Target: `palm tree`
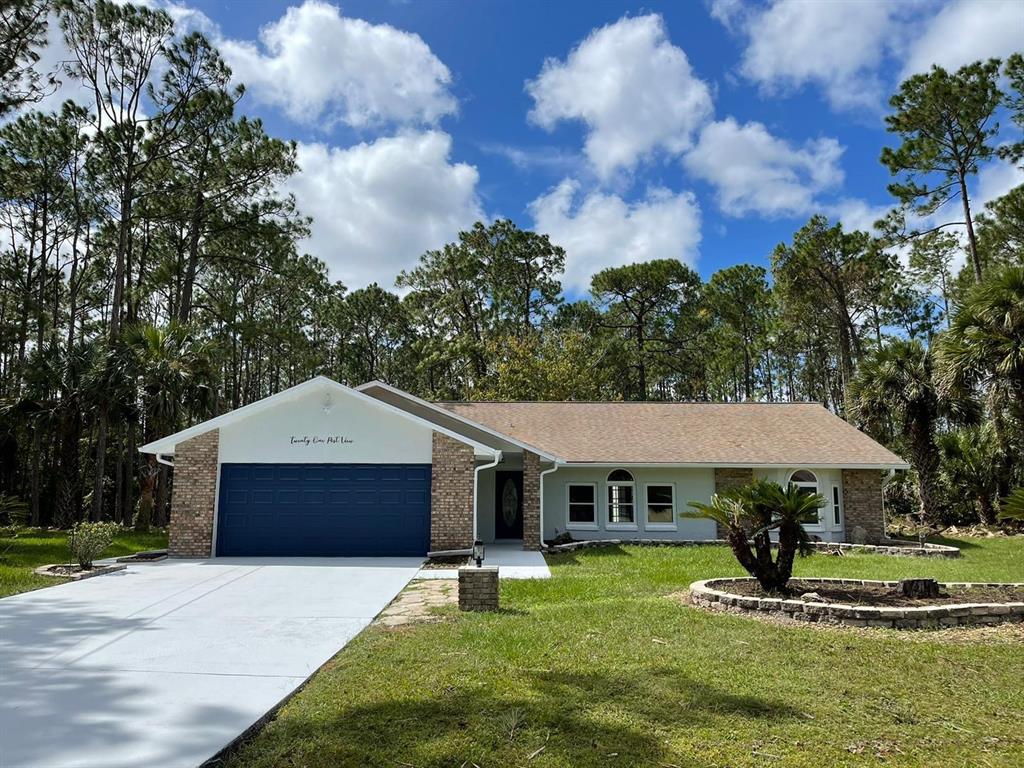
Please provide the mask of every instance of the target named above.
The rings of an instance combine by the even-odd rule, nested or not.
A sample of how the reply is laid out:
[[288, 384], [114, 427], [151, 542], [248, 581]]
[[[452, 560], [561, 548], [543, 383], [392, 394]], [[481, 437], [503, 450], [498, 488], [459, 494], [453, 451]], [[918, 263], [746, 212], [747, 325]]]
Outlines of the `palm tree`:
[[942, 474], [948, 487], [956, 494], [966, 494], [976, 506], [980, 521], [988, 526], [996, 522], [994, 499], [998, 495], [997, 468], [998, 445], [990, 424], [962, 429], [942, 435], [938, 438], [938, 445], [942, 459]]
[[977, 386], [1003, 386], [1011, 394], [1018, 419], [1024, 417], [1024, 266], [1007, 266], [989, 275], [969, 290], [958, 308], [948, 331], [937, 342], [937, 357], [940, 373], [939, 383], [943, 391], [954, 398], [970, 392]]
[[984, 280], [968, 290], [956, 312], [950, 327], [936, 342], [939, 389], [945, 399], [954, 402], [971, 397], [980, 389], [985, 395], [989, 419], [993, 425], [1000, 458], [998, 476], [1000, 495], [1006, 495], [1012, 486], [1021, 482], [1020, 469], [1015, 471], [1013, 457], [1024, 450], [1022, 438], [1024, 419], [1024, 266], [1006, 266], [985, 276]]
[[[762, 588], [769, 593], [786, 593], [796, 554], [810, 554], [810, 539], [802, 525], [817, 521], [818, 511], [826, 502], [823, 497], [790, 484], [785, 488], [774, 482], [760, 480], [746, 486], [714, 495], [710, 504], [692, 501], [688, 505], [696, 511], [682, 514], [687, 517], [703, 517], [714, 520], [726, 529], [728, 543], [738, 561], [751, 576], [757, 579]], [[772, 532], [777, 532], [777, 556], [772, 557]]]
[[[172, 431], [183, 413], [197, 413], [205, 415], [215, 396], [215, 377], [211, 344], [196, 338], [189, 327], [173, 323], [165, 327], [142, 324], [126, 328], [124, 335], [125, 344], [131, 356], [133, 370], [139, 387], [145, 423], [144, 438], [150, 440]], [[154, 490], [159, 475], [159, 496], [161, 503], [157, 505], [155, 523], [163, 524], [163, 500], [166, 483], [166, 469], [150, 454], [145, 465], [140, 470], [139, 526], [147, 528], [154, 508]]]
[[908, 452], [916, 474], [921, 517], [932, 521], [938, 518], [937, 487], [939, 460], [935, 439], [935, 425], [939, 415], [939, 400], [932, 374], [932, 364], [930, 352], [917, 340], [893, 340], [864, 358], [849, 388], [848, 401], [851, 416], [858, 426], [879, 438], [895, 432], [895, 438]]

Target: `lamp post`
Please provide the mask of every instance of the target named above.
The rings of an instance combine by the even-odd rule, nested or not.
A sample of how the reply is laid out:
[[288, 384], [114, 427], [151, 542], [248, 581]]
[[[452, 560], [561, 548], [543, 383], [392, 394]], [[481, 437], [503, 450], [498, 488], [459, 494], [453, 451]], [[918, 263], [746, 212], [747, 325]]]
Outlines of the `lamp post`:
[[478, 568], [481, 567], [485, 556], [485, 548], [483, 542], [479, 540], [476, 540], [473, 545], [472, 556], [475, 561]]

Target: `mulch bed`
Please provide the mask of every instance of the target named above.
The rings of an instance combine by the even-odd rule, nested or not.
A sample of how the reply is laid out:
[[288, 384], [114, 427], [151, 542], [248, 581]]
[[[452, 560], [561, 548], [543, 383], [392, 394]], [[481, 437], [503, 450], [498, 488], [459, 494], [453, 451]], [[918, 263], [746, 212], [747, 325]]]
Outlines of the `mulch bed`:
[[154, 550], [137, 552], [131, 555], [117, 558], [117, 562], [124, 563], [158, 562], [168, 558], [168, 550]]
[[[1020, 602], [1024, 601], [1024, 586], [996, 586], [980, 585], [969, 587], [944, 587], [938, 598], [908, 598], [898, 593], [895, 588], [878, 585], [854, 585], [834, 584], [794, 579], [789, 582], [790, 592], [789, 599], [800, 599], [801, 594], [813, 592], [822, 597], [822, 602], [881, 607], [914, 607], [955, 604]], [[778, 597], [778, 595], [768, 595], [755, 581], [730, 583], [727, 592], [748, 597]]]
[[457, 557], [433, 558], [426, 562], [422, 567], [423, 570], [449, 570], [468, 565], [470, 561], [468, 557], [462, 556]]

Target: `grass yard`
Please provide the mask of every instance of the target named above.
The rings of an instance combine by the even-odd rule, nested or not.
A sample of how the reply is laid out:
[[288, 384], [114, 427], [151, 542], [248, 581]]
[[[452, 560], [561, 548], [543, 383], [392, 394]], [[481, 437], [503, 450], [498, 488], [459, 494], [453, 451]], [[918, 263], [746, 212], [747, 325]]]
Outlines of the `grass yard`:
[[[229, 759], [230, 768], [342, 766], [528, 768], [751, 766], [1024, 766], [1024, 635], [1017, 626], [965, 635], [784, 627], [747, 618], [701, 612], [667, 597], [697, 579], [741, 573], [725, 547], [663, 548], [610, 547], [550, 557], [553, 580], [502, 583], [502, 613], [469, 615], [450, 610], [450, 621], [395, 630], [372, 626], [321, 670], [254, 740]], [[914, 575], [950, 580], [1024, 581], [1024, 538], [964, 541], [960, 560], [895, 558], [874, 555], [816, 556], [798, 563], [798, 575], [892, 578]]]
[[[13, 541], [5, 539], [0, 540], [0, 598], [11, 595], [61, 583], [68, 580], [34, 574], [33, 570], [41, 565], [69, 562], [70, 556], [66, 543], [67, 532], [32, 529], [23, 529]], [[119, 557], [143, 550], [167, 548], [167, 535], [162, 532], [139, 534], [132, 531], [126, 531], [118, 534], [110, 547], [103, 553], [102, 558]]]

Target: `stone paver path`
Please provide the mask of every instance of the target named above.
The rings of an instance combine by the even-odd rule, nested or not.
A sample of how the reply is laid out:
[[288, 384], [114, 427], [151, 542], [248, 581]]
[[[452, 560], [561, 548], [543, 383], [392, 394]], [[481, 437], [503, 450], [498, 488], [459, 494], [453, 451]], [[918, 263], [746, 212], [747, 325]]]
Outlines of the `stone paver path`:
[[458, 604], [458, 584], [455, 579], [413, 580], [380, 614], [374, 623], [386, 627], [398, 627], [411, 624], [439, 622], [444, 618], [433, 612], [432, 608]]

